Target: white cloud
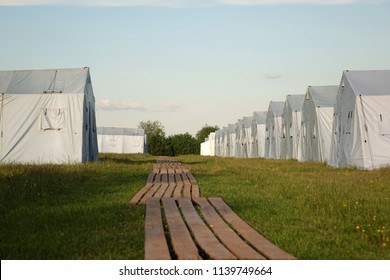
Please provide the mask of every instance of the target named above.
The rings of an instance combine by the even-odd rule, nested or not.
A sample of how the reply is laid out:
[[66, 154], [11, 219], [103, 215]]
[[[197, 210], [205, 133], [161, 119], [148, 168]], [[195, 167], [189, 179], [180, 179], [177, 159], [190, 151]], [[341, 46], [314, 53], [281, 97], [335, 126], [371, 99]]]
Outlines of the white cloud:
[[282, 74], [278, 73], [267, 73], [263, 75], [264, 78], [269, 80], [274, 79], [278, 79], [282, 77]]
[[102, 99], [97, 101], [96, 105], [97, 109], [110, 111], [121, 110], [136, 110], [143, 111], [147, 109], [137, 102], [117, 101], [113, 101], [106, 99]]
[[388, 0], [0, 0], [0, 6], [23, 6], [46, 5], [57, 5], [80, 6], [148, 6], [171, 7], [203, 7], [221, 5], [260, 5], [283, 4], [315, 4], [326, 5], [345, 4], [362, 3], [360, 2], [369, 3], [376, 3], [388, 2]]

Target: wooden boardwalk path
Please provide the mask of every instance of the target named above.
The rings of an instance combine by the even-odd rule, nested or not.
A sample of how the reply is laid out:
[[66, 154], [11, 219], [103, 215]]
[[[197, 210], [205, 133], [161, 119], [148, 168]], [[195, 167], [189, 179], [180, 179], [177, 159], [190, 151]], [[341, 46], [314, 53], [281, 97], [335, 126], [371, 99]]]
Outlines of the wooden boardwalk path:
[[193, 175], [179, 163], [171, 161], [165, 158], [157, 161], [153, 167], [153, 171], [149, 176], [145, 186], [131, 199], [130, 204], [146, 204], [145, 225], [145, 259], [150, 260], [178, 259], [183, 260], [209, 259], [222, 260], [246, 259], [250, 260], [281, 259], [295, 259], [295, 257], [286, 252], [268, 240], [244, 221], [220, 198], [206, 198], [200, 197], [199, 188]]

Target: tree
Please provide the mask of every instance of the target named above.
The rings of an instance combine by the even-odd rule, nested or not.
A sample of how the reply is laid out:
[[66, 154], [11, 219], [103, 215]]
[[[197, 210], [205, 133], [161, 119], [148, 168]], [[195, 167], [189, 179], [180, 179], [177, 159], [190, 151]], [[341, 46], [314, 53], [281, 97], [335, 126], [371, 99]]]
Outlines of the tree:
[[207, 124], [205, 124], [196, 134], [196, 138], [199, 143], [199, 144], [205, 141], [205, 138], [208, 138], [209, 134], [218, 130], [220, 128], [217, 125], [211, 126]]
[[171, 155], [174, 156], [192, 154], [199, 154], [200, 152], [200, 147], [198, 141], [193, 136], [188, 133], [184, 133], [186, 134], [179, 134], [168, 137], [168, 142], [170, 143], [171, 147]]
[[147, 139], [148, 152], [152, 155], [166, 155], [167, 151], [166, 146], [167, 146], [165, 134], [165, 129], [161, 122], [159, 121], [141, 121], [138, 126], [138, 128], [143, 129], [146, 135]]
[[161, 122], [159, 121], [152, 121], [148, 120], [150, 121], [141, 121], [138, 126], [138, 128], [143, 129], [148, 138], [149, 137], [153, 135], [165, 136], [165, 129]]

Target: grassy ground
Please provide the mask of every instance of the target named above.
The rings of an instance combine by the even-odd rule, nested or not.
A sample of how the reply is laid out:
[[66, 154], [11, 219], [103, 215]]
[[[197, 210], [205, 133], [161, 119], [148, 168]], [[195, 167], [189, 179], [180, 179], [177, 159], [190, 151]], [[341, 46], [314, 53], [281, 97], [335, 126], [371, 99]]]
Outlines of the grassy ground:
[[[365, 172], [357, 169], [334, 169], [321, 163], [299, 163], [295, 161], [254, 159], [216, 158], [193, 156], [181, 156], [176, 159], [187, 165], [198, 181], [202, 196], [220, 196], [243, 218], [272, 241], [300, 259], [390, 259], [390, 168]], [[155, 158], [147, 155], [116, 156], [112, 155], [102, 155], [99, 163], [60, 166], [52, 165], [39, 166], [17, 165], [2, 165], [0, 169], [0, 259], [143, 259], [143, 246], [144, 206], [131, 206], [126, 203], [145, 183]]]

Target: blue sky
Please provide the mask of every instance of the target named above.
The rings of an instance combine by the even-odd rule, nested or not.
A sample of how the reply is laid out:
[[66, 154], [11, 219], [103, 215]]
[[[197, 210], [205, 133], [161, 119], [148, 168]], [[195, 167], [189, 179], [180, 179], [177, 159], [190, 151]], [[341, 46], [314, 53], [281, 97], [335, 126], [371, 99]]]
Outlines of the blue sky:
[[390, 69], [390, 1], [328, 0], [167, 0], [76, 0], [0, 0], [0, 70], [82, 67], [90, 66], [96, 103], [98, 126], [136, 127], [141, 120], [160, 120], [165, 127], [168, 135], [188, 132], [194, 135], [205, 123], [222, 127], [256, 111], [266, 111], [270, 101], [284, 101], [287, 94], [304, 94], [308, 85], [326, 85], [339, 84], [343, 70]]

